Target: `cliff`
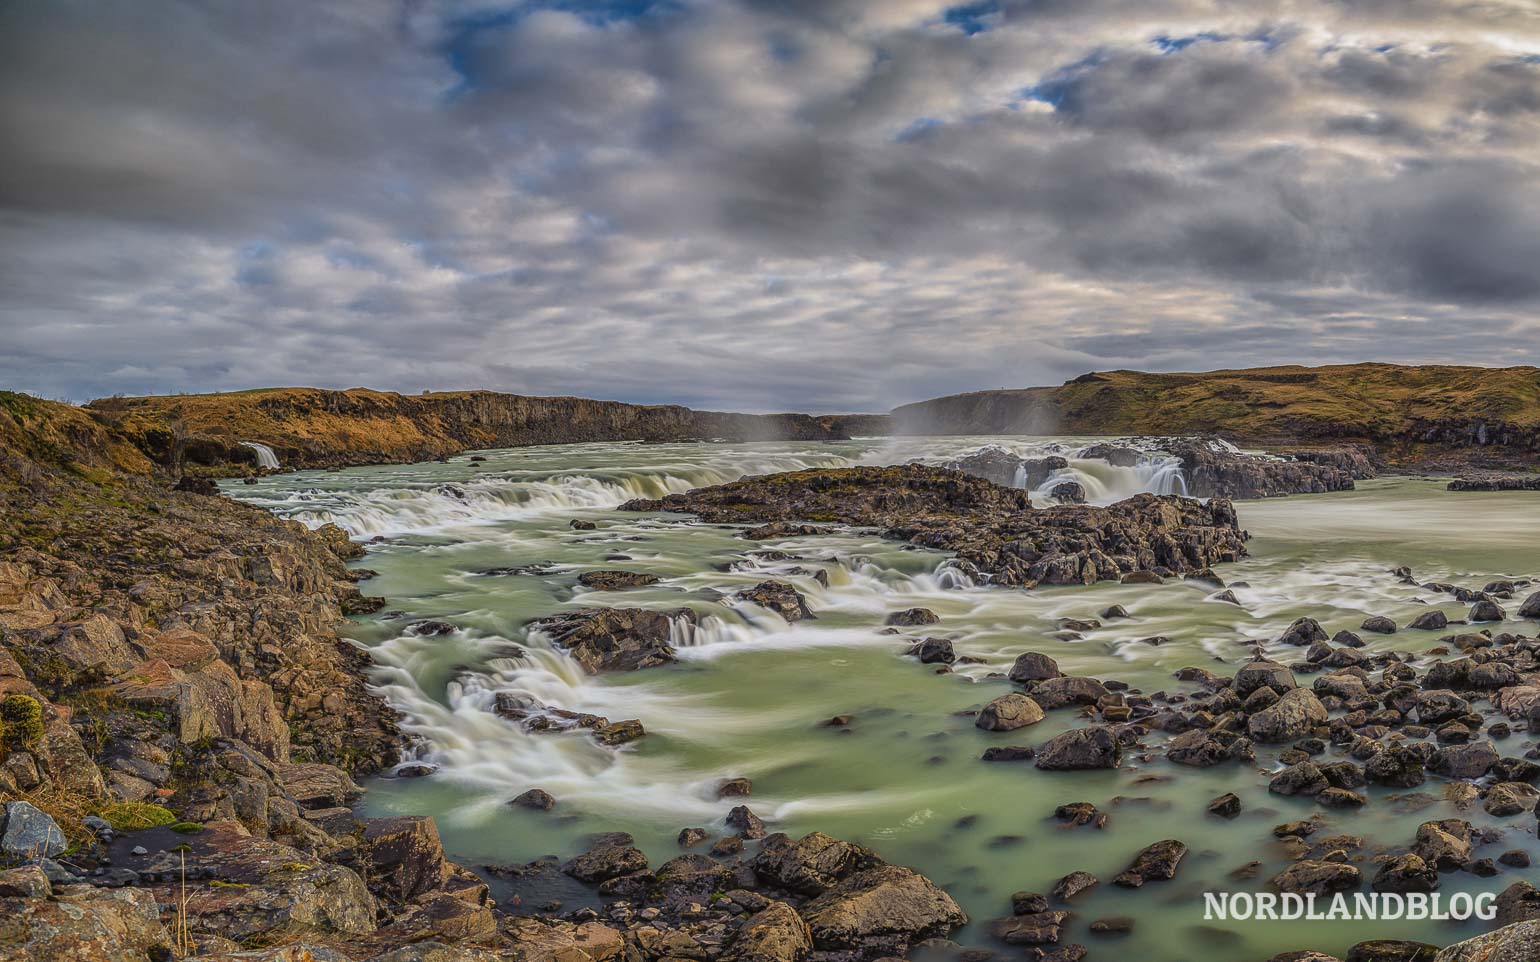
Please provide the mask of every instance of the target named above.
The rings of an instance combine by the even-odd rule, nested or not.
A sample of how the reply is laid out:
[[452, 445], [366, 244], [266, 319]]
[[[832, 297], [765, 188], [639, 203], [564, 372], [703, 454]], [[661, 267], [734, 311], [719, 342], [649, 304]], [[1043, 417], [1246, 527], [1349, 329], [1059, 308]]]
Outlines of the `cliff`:
[[1286, 445], [1351, 442], [1369, 444], [1391, 464], [1431, 467], [1483, 466], [1527, 466], [1540, 462], [1540, 369], [1528, 367], [1494, 368], [1357, 364], [1311, 368], [1292, 366], [1193, 373], [1154, 374], [1123, 370], [1088, 374], [1056, 387], [966, 393], [900, 406], [892, 414], [896, 434], [968, 434], [1218, 435], [1247, 444]]
[[91, 402], [88, 409], [108, 420], [160, 464], [176, 463], [178, 446], [185, 452], [186, 463], [227, 474], [256, 467], [256, 453], [239, 442], [252, 441], [269, 445], [284, 466], [306, 468], [423, 461], [470, 449], [594, 441], [761, 440], [835, 440], [847, 438], [846, 427], [868, 428], [874, 416], [753, 415], [692, 410], [678, 405], [647, 406], [570, 397], [534, 397], [479, 391], [409, 395], [355, 388], [343, 392], [305, 388], [278, 388], [219, 394], [103, 399]]

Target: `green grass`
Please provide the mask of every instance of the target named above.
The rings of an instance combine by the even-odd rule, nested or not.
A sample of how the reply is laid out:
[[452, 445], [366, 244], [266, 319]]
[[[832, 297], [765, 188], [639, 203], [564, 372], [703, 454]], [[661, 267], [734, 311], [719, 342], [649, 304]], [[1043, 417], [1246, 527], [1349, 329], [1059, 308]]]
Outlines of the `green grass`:
[[165, 807], [148, 803], [136, 802], [119, 802], [107, 806], [99, 813], [117, 832], [132, 832], [160, 826], [191, 823], [178, 823], [175, 814]]

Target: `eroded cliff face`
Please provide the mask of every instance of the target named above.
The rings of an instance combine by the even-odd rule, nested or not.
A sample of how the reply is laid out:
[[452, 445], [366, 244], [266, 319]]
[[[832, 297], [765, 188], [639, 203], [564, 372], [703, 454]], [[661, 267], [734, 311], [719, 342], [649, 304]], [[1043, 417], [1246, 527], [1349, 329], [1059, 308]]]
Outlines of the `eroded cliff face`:
[[1217, 435], [1233, 441], [1266, 446], [1356, 443], [1371, 445], [1389, 464], [1432, 468], [1532, 466], [1540, 462], [1540, 369], [1528, 367], [1492, 368], [1359, 364], [1308, 368], [1296, 366], [1174, 374], [1117, 371], [1086, 374], [1057, 387], [966, 393], [902, 406], [893, 411], [894, 432], [910, 434], [1018, 434]]
[[765, 440], [834, 440], [848, 438], [847, 425], [868, 429], [881, 423], [880, 416], [753, 415], [692, 410], [678, 405], [647, 406], [571, 397], [533, 397], [481, 391], [412, 395], [357, 389], [338, 391], [298, 388], [173, 397], [113, 398], [92, 402], [90, 410], [110, 420], [160, 465], [176, 463], [179, 449], [189, 464], [229, 474], [256, 467], [256, 452], [240, 442], [259, 442], [272, 448], [283, 466], [307, 468], [430, 460], [470, 449], [595, 441]]

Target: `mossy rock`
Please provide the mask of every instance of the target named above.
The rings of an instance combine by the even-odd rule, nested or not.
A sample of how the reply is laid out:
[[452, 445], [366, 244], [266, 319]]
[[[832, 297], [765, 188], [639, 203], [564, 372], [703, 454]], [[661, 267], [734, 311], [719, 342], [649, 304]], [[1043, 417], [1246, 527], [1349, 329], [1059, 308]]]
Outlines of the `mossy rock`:
[[10, 694], [0, 701], [0, 743], [12, 748], [30, 746], [40, 740], [44, 732], [41, 704], [34, 698], [20, 694]]
[[204, 828], [202, 824], [195, 822], [182, 822], [176, 822], [169, 825], [169, 830], [183, 834], [196, 834], [202, 832]]

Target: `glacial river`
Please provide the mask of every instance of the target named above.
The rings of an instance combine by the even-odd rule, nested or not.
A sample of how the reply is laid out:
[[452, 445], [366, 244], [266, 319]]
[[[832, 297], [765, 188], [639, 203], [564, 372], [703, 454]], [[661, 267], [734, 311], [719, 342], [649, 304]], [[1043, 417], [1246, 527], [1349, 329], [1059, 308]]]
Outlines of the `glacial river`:
[[[999, 676], [1022, 651], [1050, 653], [1066, 673], [1122, 680], [1146, 692], [1191, 690], [1171, 673], [1191, 664], [1229, 675], [1250, 653], [1243, 640], [1272, 639], [1297, 616], [1312, 615], [1331, 633], [1381, 613], [1403, 625], [1433, 604], [1458, 619], [1467, 606], [1393, 578], [1390, 568], [1410, 565], [1418, 579], [1479, 587], [1496, 578], [1540, 576], [1540, 493], [1449, 493], [1438, 480], [1402, 478], [1361, 482], [1357, 491], [1238, 504], [1252, 557], [1218, 569], [1241, 605], [1211, 600], [1210, 589], [1187, 582], [1016, 590], [974, 585], [936, 554], [857, 532], [759, 543], [677, 516], [616, 512], [618, 503], [757, 474], [808, 467], [939, 461], [995, 443], [1021, 454], [1076, 453], [1088, 439], [948, 438], [764, 444], [592, 444], [486, 451], [437, 463], [274, 475], [227, 492], [313, 526], [332, 521], [373, 544], [359, 565], [379, 572], [362, 589], [390, 599], [385, 612], [357, 620], [351, 635], [374, 654], [378, 688], [403, 715], [415, 756], [438, 767], [429, 777], [372, 779], [365, 814], [432, 813], [453, 856], [471, 866], [577, 853], [592, 832], [629, 830], [656, 866], [679, 852], [673, 838], [686, 825], [722, 832], [725, 812], [743, 799], [716, 799], [715, 786], [728, 777], [752, 778], [751, 808], [775, 829], [796, 836], [814, 829], [865, 844], [943, 884], [975, 920], [955, 940], [987, 947], [985, 921], [1008, 914], [1013, 890], [1047, 892], [1062, 874], [1086, 869], [1105, 883], [1076, 899], [1064, 940], [1087, 944], [1092, 960], [1137, 957], [1148, 962], [1263, 959], [1283, 949], [1313, 948], [1339, 955], [1364, 938], [1419, 938], [1445, 945], [1485, 928], [1478, 923], [1204, 921], [1203, 891], [1264, 891], [1267, 878], [1289, 863], [1270, 831], [1280, 821], [1323, 815], [1319, 837], [1340, 833], [1366, 836], [1365, 881], [1374, 851], [1408, 846], [1420, 821], [1457, 816], [1507, 832], [1481, 856], [1523, 847], [1540, 863], [1533, 815], [1502, 820], [1443, 801], [1441, 778], [1413, 790], [1365, 789], [1372, 802], [1360, 812], [1330, 811], [1265, 790], [1278, 752], [1262, 748], [1257, 763], [1197, 770], [1133, 756], [1115, 772], [1043, 773], [1027, 763], [983, 763], [988, 746], [1037, 743], [1080, 722], [1068, 708], [1027, 730], [987, 734], [966, 714], [1012, 687]], [[682, 643], [677, 666], [593, 678], [525, 625], [535, 617], [590, 605], [690, 607], [710, 617]], [[549, 706], [644, 722], [649, 735], [617, 752], [582, 734], [528, 734], [490, 711], [497, 692], [514, 692]], [[1154, 455], [1130, 469], [1077, 460], [1048, 483], [1072, 476], [1101, 504], [1144, 490], [1183, 492], [1179, 468]], [[919, 605], [936, 611], [941, 623], [905, 634], [942, 636], [981, 661], [942, 675], [904, 655], [904, 639], [880, 633], [886, 614]], [[1128, 891], [1106, 884], [1145, 844], [1178, 837], [1192, 849], [1175, 880]], [[730, 597], [736, 591], [773, 577], [796, 585], [818, 617], [794, 625]], [[595, 593], [575, 585], [579, 573], [607, 568], [661, 575], [656, 587]], [[1087, 800], [1112, 815], [1107, 828], [1064, 828], [1052, 818], [1057, 804]], [[1441, 892], [1497, 892], [1528, 872], [1505, 869], [1497, 878], [1445, 874]], [[1115, 603], [1133, 615], [1072, 640], [1058, 637], [1060, 618], [1090, 618]], [[1370, 649], [1426, 653], [1440, 633], [1406, 631], [1365, 637]], [[1207, 801], [1229, 790], [1241, 796], [1246, 811], [1231, 822], [1205, 816]], [[1090, 921], [1115, 915], [1135, 919], [1133, 935], [1111, 940], [1088, 934]], [[551, 813], [510, 807], [511, 797], [538, 786], [558, 799]], [[449, 635], [415, 635], [406, 627], [425, 618], [454, 624]], [[1519, 756], [1532, 744], [1520, 726], [1498, 749]], [[833, 715], [854, 716], [846, 729], [822, 726]], [[1256, 860], [1249, 879], [1230, 874]], [[1293, 663], [1302, 649], [1275, 652]]]

